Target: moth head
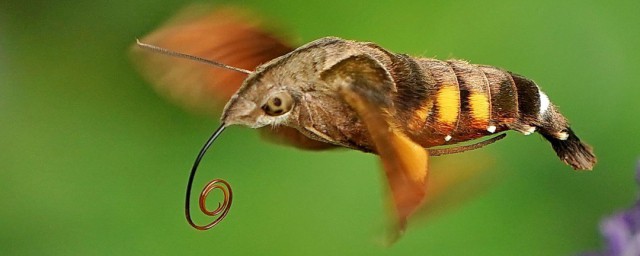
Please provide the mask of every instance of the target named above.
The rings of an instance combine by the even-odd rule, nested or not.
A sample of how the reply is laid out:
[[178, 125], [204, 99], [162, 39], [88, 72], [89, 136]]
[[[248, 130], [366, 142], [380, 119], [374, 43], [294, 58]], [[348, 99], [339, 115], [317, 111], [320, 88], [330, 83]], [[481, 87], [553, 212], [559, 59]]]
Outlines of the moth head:
[[296, 99], [296, 92], [290, 87], [278, 79], [257, 72], [249, 76], [240, 89], [230, 100], [225, 107], [222, 117], [222, 122], [228, 125], [237, 124], [244, 125], [253, 128], [263, 127], [269, 125], [275, 126], [280, 125], [287, 124], [297, 104]]

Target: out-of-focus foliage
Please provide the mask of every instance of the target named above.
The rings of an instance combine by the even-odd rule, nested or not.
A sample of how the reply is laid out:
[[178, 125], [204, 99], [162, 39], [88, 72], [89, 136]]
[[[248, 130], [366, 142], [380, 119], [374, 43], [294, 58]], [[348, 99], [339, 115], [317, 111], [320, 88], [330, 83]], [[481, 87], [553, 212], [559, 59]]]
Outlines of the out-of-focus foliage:
[[237, 127], [228, 130], [207, 155], [195, 187], [216, 176], [232, 182], [235, 194], [234, 206], [223, 223], [209, 232], [194, 231], [183, 219], [183, 192], [190, 165], [201, 144], [217, 124], [214, 118], [187, 113], [156, 95], [132, 68], [126, 50], [138, 38], [151, 31], [189, 2], [176, 0], [160, 1], [87, 1], [78, 3], [4, 0], [0, 4], [0, 210], [0, 255], [150, 255], [200, 254], [321, 255], [398, 255], [417, 254], [440, 255], [566, 255], [602, 247], [597, 228], [600, 219], [634, 199], [633, 167], [640, 150], [638, 102], [640, 74], [639, 1], [584, 1], [580, 2], [536, 1], [399, 1], [389, 2], [333, 1], [244, 1], [237, 3], [272, 18], [304, 42], [330, 35], [352, 39], [373, 41], [393, 51], [439, 58], [456, 58], [503, 67], [534, 79], [572, 122], [577, 134], [593, 146], [600, 160], [593, 172], [576, 173], [557, 159], [549, 145], [537, 135], [525, 137], [514, 133], [503, 141], [477, 152], [451, 156], [461, 162], [481, 154], [493, 158], [492, 168], [504, 174], [492, 189], [466, 204], [431, 218], [424, 225], [414, 225], [393, 248], [384, 248], [374, 241], [384, 227], [382, 176], [374, 156], [345, 150], [325, 153], [303, 152], [262, 142], [253, 130]]

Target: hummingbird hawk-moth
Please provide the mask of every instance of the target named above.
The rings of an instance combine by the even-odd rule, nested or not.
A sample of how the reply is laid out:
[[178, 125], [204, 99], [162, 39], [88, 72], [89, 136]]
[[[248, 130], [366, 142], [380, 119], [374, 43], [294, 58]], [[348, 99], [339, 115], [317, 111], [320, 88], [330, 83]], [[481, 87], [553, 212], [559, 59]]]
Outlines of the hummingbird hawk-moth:
[[[237, 9], [221, 8], [210, 14], [173, 22], [143, 38], [139, 46], [173, 55], [178, 55], [192, 60], [169, 60], [164, 56], [140, 52], [139, 65], [159, 90], [187, 106], [211, 108], [223, 101], [227, 102], [221, 116], [221, 125], [200, 153], [192, 170], [187, 190], [186, 213], [189, 223], [198, 228], [205, 229], [217, 224], [227, 212], [231, 202], [231, 192], [228, 183], [218, 180], [209, 184], [200, 199], [200, 208], [210, 215], [222, 215], [208, 226], [194, 225], [189, 213], [189, 197], [194, 173], [200, 159], [213, 140], [229, 125], [241, 125], [259, 129], [267, 138], [302, 149], [321, 150], [343, 147], [379, 155], [387, 179], [398, 230], [402, 230], [407, 220], [424, 201], [427, 184], [429, 156], [453, 153], [474, 149], [504, 138], [504, 131], [515, 130], [526, 135], [537, 132], [547, 140], [562, 161], [578, 170], [590, 170], [596, 162], [592, 149], [575, 135], [566, 119], [550, 101], [547, 95], [531, 80], [520, 75], [492, 66], [471, 64], [461, 60], [439, 60], [394, 53], [373, 43], [352, 41], [334, 37], [325, 37], [295, 48], [244, 16]], [[205, 209], [203, 197], [213, 188], [221, 188], [225, 194], [225, 204], [212, 212]], [[463, 146], [456, 144], [497, 134], [485, 141]], [[234, 71], [205, 66], [197, 61], [233, 67]]]

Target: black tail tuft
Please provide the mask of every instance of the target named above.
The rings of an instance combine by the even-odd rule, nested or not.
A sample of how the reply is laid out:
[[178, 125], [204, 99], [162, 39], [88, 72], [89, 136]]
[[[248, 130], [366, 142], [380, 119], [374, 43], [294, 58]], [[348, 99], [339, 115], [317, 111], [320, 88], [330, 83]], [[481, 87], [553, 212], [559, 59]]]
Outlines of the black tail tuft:
[[597, 161], [592, 149], [590, 146], [580, 141], [579, 139], [569, 127], [566, 132], [568, 136], [564, 141], [551, 134], [541, 131], [542, 136], [551, 143], [553, 148], [560, 159], [577, 170], [591, 170]]

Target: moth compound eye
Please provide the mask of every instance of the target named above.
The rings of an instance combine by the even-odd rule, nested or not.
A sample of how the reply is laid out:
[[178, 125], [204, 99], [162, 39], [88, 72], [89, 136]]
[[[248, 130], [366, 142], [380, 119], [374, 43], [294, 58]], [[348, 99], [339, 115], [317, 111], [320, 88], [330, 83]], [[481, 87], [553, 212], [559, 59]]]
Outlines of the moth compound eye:
[[271, 96], [267, 101], [262, 107], [262, 108], [267, 115], [274, 116], [278, 116], [284, 114], [288, 112], [292, 109], [293, 103], [293, 99], [288, 93], [284, 92], [280, 92]]

